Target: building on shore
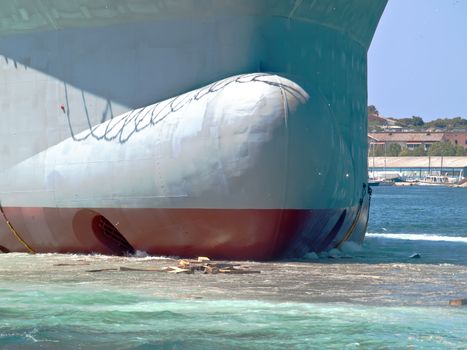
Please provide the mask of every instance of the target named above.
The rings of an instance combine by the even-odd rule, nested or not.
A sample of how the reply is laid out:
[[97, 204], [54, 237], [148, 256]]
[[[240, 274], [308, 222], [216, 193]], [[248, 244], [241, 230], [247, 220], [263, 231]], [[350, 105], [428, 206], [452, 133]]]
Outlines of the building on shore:
[[368, 133], [369, 155], [385, 155], [392, 144], [397, 144], [403, 149], [407, 149], [412, 151], [421, 146], [426, 153], [433, 144], [444, 141], [449, 142], [455, 146], [462, 146], [467, 153], [467, 132], [461, 131], [431, 132], [432, 131], [412, 132], [391, 131]]
[[369, 173], [378, 175], [378, 177], [387, 177], [388, 174], [392, 175], [396, 174], [402, 177], [407, 178], [418, 179], [423, 178], [429, 175], [443, 175], [456, 178], [460, 178], [467, 177], [467, 156], [459, 157], [435, 156], [407, 157], [370, 157], [368, 158]]
[[467, 132], [456, 132], [452, 131], [454, 132], [445, 132], [445, 140], [448, 141], [457, 146], [458, 145], [462, 146], [467, 153]]
[[435, 143], [447, 140], [444, 132], [381, 132], [377, 133], [369, 133], [368, 137], [370, 148], [370, 155], [375, 154], [384, 154], [383, 152], [389, 149], [391, 144], [398, 144], [403, 149], [413, 150], [421, 146], [425, 152]]

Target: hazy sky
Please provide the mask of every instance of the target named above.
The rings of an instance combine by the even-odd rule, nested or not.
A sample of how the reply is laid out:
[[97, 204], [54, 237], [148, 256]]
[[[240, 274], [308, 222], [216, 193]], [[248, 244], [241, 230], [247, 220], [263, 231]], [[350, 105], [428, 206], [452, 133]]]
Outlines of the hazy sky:
[[389, 0], [370, 48], [368, 58], [369, 104], [375, 104], [381, 115], [400, 118], [415, 115], [421, 116], [425, 121], [443, 117], [461, 116], [467, 119], [467, 0]]

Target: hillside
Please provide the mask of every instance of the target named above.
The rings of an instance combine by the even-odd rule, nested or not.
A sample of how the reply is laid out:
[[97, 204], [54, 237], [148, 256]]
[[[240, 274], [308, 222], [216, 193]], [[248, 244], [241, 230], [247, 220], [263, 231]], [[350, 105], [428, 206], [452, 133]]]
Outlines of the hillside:
[[461, 117], [447, 118], [439, 118], [433, 121], [425, 122], [420, 116], [414, 116], [407, 118], [390, 118], [381, 116], [375, 106], [368, 106], [368, 127], [371, 132], [375, 132], [388, 130], [409, 131], [438, 131], [442, 132], [449, 131], [467, 131], [467, 120]]

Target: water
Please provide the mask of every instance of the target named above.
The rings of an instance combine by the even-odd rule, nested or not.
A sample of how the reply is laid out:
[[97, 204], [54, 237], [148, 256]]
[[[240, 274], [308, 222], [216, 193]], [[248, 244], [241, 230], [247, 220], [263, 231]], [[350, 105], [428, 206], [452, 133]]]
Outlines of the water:
[[[323, 258], [318, 260], [274, 263], [248, 263], [254, 270], [260, 270], [262, 274], [242, 275], [178, 275], [145, 271], [119, 271], [118, 267], [148, 268], [174, 265], [177, 261], [153, 257], [127, 258], [115, 257], [49, 254], [45, 255], [9, 254], [0, 255], [0, 349], [240, 349], [464, 349], [467, 343], [467, 308], [447, 306], [450, 299], [467, 297], [467, 189], [411, 187], [407, 188], [381, 187], [374, 189], [369, 234], [363, 247], [347, 246], [340, 259]], [[419, 253], [420, 259], [410, 259], [412, 253]], [[99, 272], [90, 272], [98, 269], [113, 269]]]
[[448, 263], [467, 266], [467, 188], [459, 188], [428, 186], [398, 187], [374, 187], [374, 194], [366, 243], [366, 247], [382, 259], [386, 257], [388, 261], [401, 258], [415, 252], [422, 254], [421, 263], [431, 263], [435, 264]]

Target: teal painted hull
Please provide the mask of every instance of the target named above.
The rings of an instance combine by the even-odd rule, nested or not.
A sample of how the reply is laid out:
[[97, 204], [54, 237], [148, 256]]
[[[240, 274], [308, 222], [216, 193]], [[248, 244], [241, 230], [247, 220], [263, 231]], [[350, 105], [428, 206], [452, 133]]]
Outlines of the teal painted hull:
[[[91, 210], [101, 217], [107, 209], [107, 220], [136, 249], [145, 249], [154, 254], [164, 254], [166, 250], [158, 249], [154, 223], [146, 217], [139, 234], [133, 233], [131, 222], [121, 225], [120, 208], [138, 209], [274, 210], [280, 214], [270, 216], [269, 233], [250, 233], [260, 238], [249, 243], [258, 254], [239, 255], [237, 248], [243, 226], [233, 227], [225, 241], [221, 233], [209, 253], [220, 257], [264, 259], [300, 255], [307, 251], [329, 249], [347, 240], [361, 241], [365, 232], [368, 200], [367, 187], [366, 52], [386, 1], [297, 1], [292, 4], [284, 1], [242, 1], [212, 2], [210, 11], [199, 11], [192, 1], [159, 1], [154, 8], [145, 1], [136, 2], [148, 11], [138, 12], [129, 0], [120, 8], [104, 9], [86, 2], [79, 8], [23, 8], [31, 25], [18, 22], [0, 28], [0, 46], [2, 77], [0, 100], [3, 115], [0, 133], [0, 200], [11, 223], [21, 226], [21, 236], [39, 251], [119, 252], [92, 227], [92, 220], [77, 229], [74, 217], [82, 210]], [[0, 246], [9, 251], [26, 250], [6, 225], [0, 225]], [[289, 210], [332, 213], [324, 215], [302, 215], [302, 223], [284, 226], [283, 219]], [[207, 214], [206, 219], [192, 221], [190, 243], [212, 224]], [[182, 247], [179, 229], [176, 224], [166, 235], [175, 234], [172, 247]], [[72, 215], [44, 214], [50, 208], [72, 209]], [[203, 249], [171, 249], [172, 254], [201, 254]], [[80, 241], [78, 232], [87, 226], [92, 235]], [[35, 231], [42, 226], [43, 234]]]

